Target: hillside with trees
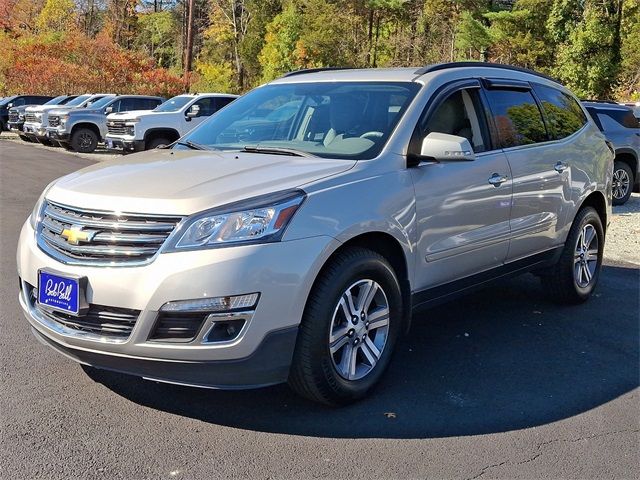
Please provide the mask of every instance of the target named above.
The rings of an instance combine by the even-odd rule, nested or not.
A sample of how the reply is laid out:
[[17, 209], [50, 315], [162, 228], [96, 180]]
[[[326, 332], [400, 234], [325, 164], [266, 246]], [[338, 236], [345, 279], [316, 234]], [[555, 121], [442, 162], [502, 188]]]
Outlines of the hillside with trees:
[[460, 60], [478, 60], [507, 63], [537, 70], [558, 78], [583, 98], [640, 99], [640, 0], [0, 0], [0, 94], [105, 91], [171, 95], [185, 91], [218, 91], [240, 93], [291, 70], [328, 66], [370, 67], [413, 66]]

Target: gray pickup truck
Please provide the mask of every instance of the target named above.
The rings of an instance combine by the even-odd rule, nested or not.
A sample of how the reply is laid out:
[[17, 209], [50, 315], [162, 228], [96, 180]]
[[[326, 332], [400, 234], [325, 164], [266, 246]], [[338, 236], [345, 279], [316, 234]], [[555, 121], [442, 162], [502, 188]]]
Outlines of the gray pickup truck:
[[48, 116], [47, 135], [49, 139], [69, 149], [84, 153], [93, 152], [97, 147], [98, 143], [103, 141], [107, 131], [106, 117], [109, 113], [124, 112], [135, 110], [150, 110], [163, 103], [164, 98], [153, 96], [127, 95], [105, 94], [98, 100], [82, 109], [62, 109], [50, 111]]

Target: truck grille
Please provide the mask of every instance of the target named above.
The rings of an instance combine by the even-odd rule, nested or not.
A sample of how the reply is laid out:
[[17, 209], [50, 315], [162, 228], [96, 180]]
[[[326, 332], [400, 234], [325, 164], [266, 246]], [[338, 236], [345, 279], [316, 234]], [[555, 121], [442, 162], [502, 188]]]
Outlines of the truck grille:
[[48, 119], [48, 123], [50, 127], [58, 127], [60, 124], [60, 117], [57, 115], [50, 115]]
[[25, 115], [25, 121], [31, 123], [39, 123], [39, 121], [36, 116], [36, 114], [31, 112], [27, 112]]
[[107, 126], [108, 134], [117, 135], [133, 135], [133, 126], [127, 126], [124, 121], [108, 121]]
[[14, 111], [10, 111], [8, 115], [8, 121], [12, 123], [15, 123], [19, 121], [19, 116], [18, 112]]
[[148, 261], [155, 255], [181, 219], [177, 217], [130, 214], [120, 214], [113, 212], [90, 211], [61, 205], [51, 202], [46, 202], [42, 213], [38, 231], [38, 243], [41, 249], [53, 257], [65, 263], [96, 265], [113, 265], [137, 263]]
[[27, 293], [31, 306], [37, 308], [39, 312], [48, 319], [57, 323], [69, 329], [109, 337], [113, 337], [123, 340], [129, 337], [140, 314], [140, 310], [136, 310], [91, 304], [86, 314], [80, 316], [76, 316], [43, 308], [37, 304], [37, 289], [26, 282], [24, 284], [28, 290]]

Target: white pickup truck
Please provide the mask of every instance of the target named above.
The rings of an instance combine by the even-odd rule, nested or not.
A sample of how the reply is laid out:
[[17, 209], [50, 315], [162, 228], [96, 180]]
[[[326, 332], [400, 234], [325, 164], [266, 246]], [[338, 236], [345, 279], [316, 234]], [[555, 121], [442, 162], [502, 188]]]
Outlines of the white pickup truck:
[[119, 113], [114, 113], [107, 116], [107, 133], [105, 140], [108, 149], [120, 151], [124, 153], [153, 149], [163, 145], [171, 144], [197, 125], [237, 98], [237, 95], [214, 93], [204, 93], [200, 94], [185, 94], [173, 97], [151, 111], [134, 111]]

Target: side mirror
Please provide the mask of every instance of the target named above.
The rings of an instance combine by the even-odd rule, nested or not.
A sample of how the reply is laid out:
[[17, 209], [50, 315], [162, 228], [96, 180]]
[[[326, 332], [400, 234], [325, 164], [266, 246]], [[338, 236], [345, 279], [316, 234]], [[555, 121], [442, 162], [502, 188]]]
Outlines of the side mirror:
[[7, 104], [6, 107], [8, 109], [12, 108], [13, 107], [13, 103], [11, 102]]
[[186, 115], [186, 116], [191, 118], [196, 117], [198, 116], [200, 111], [200, 107], [197, 105], [192, 105]]
[[109, 114], [113, 112], [113, 107], [111, 106], [109, 106], [105, 108], [105, 114]]
[[474, 161], [476, 156], [468, 139], [463, 137], [436, 132], [431, 132], [423, 140], [419, 159], [439, 162], [458, 161]]

